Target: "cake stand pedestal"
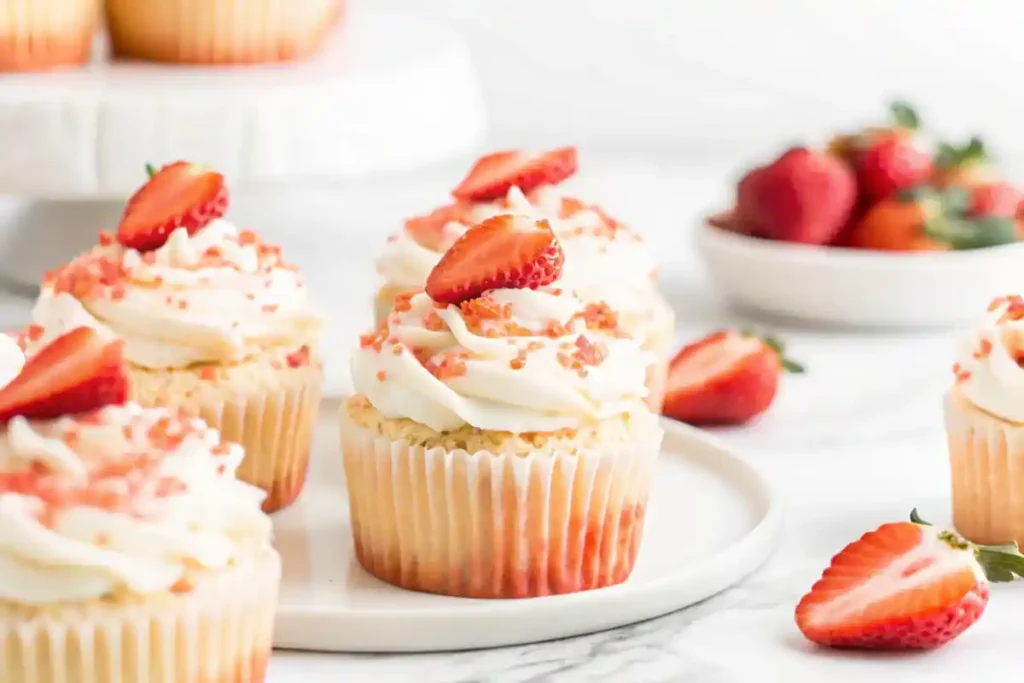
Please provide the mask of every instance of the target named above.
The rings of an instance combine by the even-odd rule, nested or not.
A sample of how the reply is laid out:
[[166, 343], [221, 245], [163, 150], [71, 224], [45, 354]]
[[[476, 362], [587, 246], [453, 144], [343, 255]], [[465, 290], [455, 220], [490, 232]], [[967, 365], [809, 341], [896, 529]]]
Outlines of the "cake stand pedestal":
[[[54, 73], [5, 75], [0, 82], [0, 190], [6, 197], [0, 204], [0, 286], [30, 292], [44, 272], [94, 244], [97, 229], [115, 227], [126, 197], [145, 180], [144, 165], [186, 159], [207, 164], [226, 174], [232, 193], [231, 219], [269, 233], [304, 267], [319, 270], [336, 268], [345, 233], [365, 232], [366, 225], [343, 213], [350, 197], [367, 200], [370, 191], [417, 169], [424, 169], [467, 153], [484, 134], [484, 113], [478, 85], [466, 45], [456, 33], [437, 23], [393, 14], [355, 11], [320, 58], [304, 63], [255, 67], [199, 68], [98, 60], [83, 69]], [[386, 194], [374, 201], [383, 214]], [[290, 239], [300, 224], [304, 232], [298, 240]], [[401, 214], [389, 217], [396, 226]]]

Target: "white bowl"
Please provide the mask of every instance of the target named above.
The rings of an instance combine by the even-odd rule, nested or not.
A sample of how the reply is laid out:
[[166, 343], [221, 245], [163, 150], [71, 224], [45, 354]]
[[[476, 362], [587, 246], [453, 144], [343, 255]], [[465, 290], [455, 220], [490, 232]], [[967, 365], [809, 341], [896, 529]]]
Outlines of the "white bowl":
[[1024, 242], [969, 251], [900, 253], [795, 244], [754, 238], [703, 223], [696, 229], [697, 247], [714, 283], [736, 304], [768, 313], [811, 322], [855, 326], [888, 327], [949, 327], [973, 322], [983, 317], [989, 303], [997, 296], [1024, 292]]

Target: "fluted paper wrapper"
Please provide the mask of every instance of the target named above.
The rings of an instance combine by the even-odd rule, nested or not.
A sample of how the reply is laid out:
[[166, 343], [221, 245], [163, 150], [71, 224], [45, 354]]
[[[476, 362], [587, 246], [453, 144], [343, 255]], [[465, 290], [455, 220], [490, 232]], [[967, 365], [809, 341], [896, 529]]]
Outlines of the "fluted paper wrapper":
[[[189, 414], [200, 417], [210, 426], [220, 431], [222, 441], [241, 444], [246, 454], [237, 471], [238, 478], [261, 488], [268, 493], [262, 508], [267, 513], [282, 509], [294, 502], [304, 487], [308, 470], [312, 436], [319, 408], [322, 386], [322, 366], [311, 363], [300, 368], [280, 370], [289, 374], [279, 385], [262, 391], [245, 391], [235, 395], [229, 392], [204, 394], [200, 396], [164, 396], [164, 405], [180, 407]], [[138, 392], [141, 386], [133, 381], [131, 392]], [[145, 405], [145, 394], [138, 399]]]
[[105, 0], [108, 28], [114, 53], [118, 56], [169, 62], [215, 64], [254, 63], [285, 61], [309, 56], [318, 51], [345, 13], [345, 0]]
[[655, 421], [632, 443], [597, 445], [589, 452], [518, 455], [418, 447], [374, 435], [342, 414], [342, 444], [356, 557], [367, 571], [390, 584], [413, 590], [472, 598], [521, 598], [582, 591], [625, 582], [632, 571], [642, 537], [650, 485], [662, 434]]
[[99, 0], [1, 0], [0, 5], [0, 71], [32, 71], [84, 64], [89, 60], [92, 49], [93, 36], [100, 14]]
[[14, 683], [262, 683], [272, 647], [273, 625], [281, 569], [279, 556], [271, 551], [254, 561], [205, 580], [188, 594], [162, 594], [137, 603], [96, 601], [83, 605], [54, 606], [32, 612], [0, 603], [0, 681]]
[[972, 542], [983, 544], [997, 544], [1015, 541], [1024, 547], [1024, 426], [1005, 422], [978, 409], [952, 392], [945, 400], [945, 418], [950, 458], [954, 525], [959, 533]]

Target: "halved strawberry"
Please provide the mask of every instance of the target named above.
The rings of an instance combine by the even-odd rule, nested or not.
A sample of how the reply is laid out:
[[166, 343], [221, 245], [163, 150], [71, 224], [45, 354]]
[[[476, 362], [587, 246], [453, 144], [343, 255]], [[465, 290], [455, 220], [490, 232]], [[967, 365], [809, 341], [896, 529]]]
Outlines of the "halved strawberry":
[[980, 618], [989, 599], [988, 581], [1010, 581], [1016, 576], [1024, 576], [1024, 560], [1015, 543], [1004, 546], [977, 546], [948, 531], [938, 531], [919, 518], [915, 509], [909, 522], [888, 523], [854, 541], [835, 556], [821, 578], [799, 602], [795, 614], [797, 626], [810, 641], [831, 647], [873, 649], [931, 649], [942, 645], [957, 637]]
[[0, 423], [5, 423], [15, 416], [43, 419], [86, 412], [107, 405], [124, 403], [127, 396], [127, 381], [122, 362], [122, 342], [106, 340], [90, 327], [79, 327], [57, 338], [28, 360], [19, 375], [0, 391]]
[[472, 299], [491, 289], [502, 288], [532, 289], [555, 281], [561, 273], [564, 256], [560, 245], [546, 220], [537, 221], [526, 216], [500, 215], [488, 219], [465, 232], [444, 255], [429, 275], [426, 284], [426, 292], [434, 301], [450, 304]]
[[443, 250], [445, 241], [444, 227], [450, 223], [455, 222], [465, 223], [469, 218], [471, 211], [471, 207], [464, 203], [456, 203], [443, 206], [425, 215], [412, 217], [405, 221], [405, 229], [417, 243], [426, 248], [438, 251]]
[[228, 192], [223, 175], [201, 165], [179, 160], [152, 173], [149, 179], [128, 201], [117, 232], [117, 239], [123, 246], [141, 251], [151, 251], [163, 245], [173, 230], [183, 227], [191, 234], [223, 215], [228, 207]]
[[577, 169], [577, 151], [575, 147], [564, 147], [538, 154], [534, 154], [519, 150], [508, 150], [487, 155], [479, 160], [452, 193], [455, 198], [470, 201], [484, 201], [504, 197], [511, 187], [518, 186], [525, 194], [542, 184], [556, 184], [573, 175]]
[[799, 373], [804, 371], [803, 367], [783, 357], [782, 344], [771, 338], [762, 338], [730, 330], [721, 330], [686, 346], [670, 361], [665, 397], [662, 412], [666, 416], [695, 425], [723, 425], [744, 423], [764, 412], [771, 404], [777, 392], [779, 376], [782, 370]]

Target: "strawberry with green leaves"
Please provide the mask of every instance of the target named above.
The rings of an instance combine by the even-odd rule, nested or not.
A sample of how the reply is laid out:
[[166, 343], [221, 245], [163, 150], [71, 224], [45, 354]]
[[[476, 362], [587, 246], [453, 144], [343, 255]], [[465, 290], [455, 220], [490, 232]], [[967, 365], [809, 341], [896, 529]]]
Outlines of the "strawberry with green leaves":
[[759, 337], [747, 332], [720, 330], [682, 348], [670, 362], [664, 402], [662, 412], [665, 416], [694, 425], [736, 425], [745, 423], [764, 413], [774, 401], [782, 372], [803, 373], [805, 368], [785, 356], [782, 344], [772, 337]]
[[1016, 545], [984, 546], [972, 544], [953, 532], [938, 530], [919, 518], [915, 509], [910, 521], [885, 524], [848, 545], [835, 556], [821, 577], [800, 601], [795, 612], [796, 625], [807, 639], [826, 647], [889, 650], [916, 650], [937, 648], [958, 637], [981, 618], [989, 600], [989, 582], [1005, 582], [1024, 575], [1024, 559]]
[[1017, 227], [1012, 217], [979, 211], [972, 192], [969, 188], [955, 187], [941, 191], [931, 186], [924, 185], [899, 192], [872, 206], [851, 230], [847, 239], [848, 246], [885, 251], [927, 251], [968, 250], [1008, 244], [1017, 241]]
[[928, 180], [932, 174], [932, 156], [919, 142], [920, 119], [913, 107], [903, 102], [895, 102], [890, 107], [891, 124], [885, 127], [869, 128], [856, 134], [841, 136], [833, 140], [830, 149], [850, 162], [856, 170], [858, 185], [863, 203], [869, 205], [890, 197], [898, 191], [916, 186]]

